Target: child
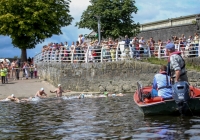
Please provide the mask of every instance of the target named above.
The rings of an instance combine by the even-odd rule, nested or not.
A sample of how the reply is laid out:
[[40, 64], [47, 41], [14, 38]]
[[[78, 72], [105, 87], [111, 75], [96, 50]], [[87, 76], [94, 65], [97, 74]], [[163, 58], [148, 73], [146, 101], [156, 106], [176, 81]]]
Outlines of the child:
[[30, 72], [31, 80], [33, 77], [33, 73], [34, 69], [32, 64], [30, 68]]
[[5, 66], [4, 69], [6, 75], [5, 76], [5, 82], [8, 83], [8, 78], [9, 70], [7, 66]]
[[115, 48], [112, 47], [110, 51], [111, 55], [112, 61], [116, 61], [115, 60], [116, 51]]
[[28, 79], [29, 75], [29, 64], [25, 62], [24, 66], [23, 67], [23, 68], [25, 72], [26, 79]]
[[34, 77], [37, 78], [37, 64], [35, 64], [34, 67]]
[[93, 51], [92, 49], [92, 59], [94, 63], [96, 58], [97, 60], [96, 56], [97, 58], [97, 54], [94, 49]]

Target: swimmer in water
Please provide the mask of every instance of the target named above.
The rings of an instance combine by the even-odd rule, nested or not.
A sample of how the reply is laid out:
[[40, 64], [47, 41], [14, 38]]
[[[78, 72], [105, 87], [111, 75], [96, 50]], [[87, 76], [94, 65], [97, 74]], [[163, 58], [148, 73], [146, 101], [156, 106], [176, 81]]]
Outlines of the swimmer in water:
[[111, 97], [118, 96], [124, 96], [124, 94], [120, 93], [118, 94], [106, 92], [104, 92], [104, 95], [108, 97], [109, 97], [113, 96]]
[[36, 101], [41, 98], [47, 97], [47, 95], [44, 91], [44, 88], [41, 88], [40, 90], [36, 92], [35, 97], [31, 97], [22, 99], [19, 101], [23, 102], [34, 101], [32, 100]]
[[2, 101], [7, 101], [20, 102], [20, 100], [13, 95], [15, 94], [13, 94], [9, 96], [5, 99], [1, 100]]
[[85, 95], [82, 93], [78, 96], [78, 99], [83, 99]]
[[53, 91], [50, 90], [51, 93], [56, 93], [56, 97], [62, 97], [62, 93], [65, 92], [63, 93], [70, 92], [69, 90], [65, 91], [62, 89], [61, 84], [58, 84], [58, 88]]
[[35, 101], [39, 101], [40, 99], [40, 97], [30, 97], [28, 98], [24, 98], [20, 100], [20, 102], [24, 102]]
[[40, 90], [36, 92], [35, 97], [44, 98], [42, 97], [47, 97], [47, 95], [44, 91], [44, 88], [41, 88]]

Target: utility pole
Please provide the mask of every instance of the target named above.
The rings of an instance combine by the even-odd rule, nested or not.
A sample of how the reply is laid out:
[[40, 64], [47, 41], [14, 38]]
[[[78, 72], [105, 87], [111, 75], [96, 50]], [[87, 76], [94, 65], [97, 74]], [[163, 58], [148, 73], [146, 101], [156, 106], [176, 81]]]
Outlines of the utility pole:
[[100, 45], [101, 39], [101, 31], [100, 18], [102, 17], [95, 15], [96, 19], [97, 17], [98, 23], [98, 40], [99, 40], [98, 44]]

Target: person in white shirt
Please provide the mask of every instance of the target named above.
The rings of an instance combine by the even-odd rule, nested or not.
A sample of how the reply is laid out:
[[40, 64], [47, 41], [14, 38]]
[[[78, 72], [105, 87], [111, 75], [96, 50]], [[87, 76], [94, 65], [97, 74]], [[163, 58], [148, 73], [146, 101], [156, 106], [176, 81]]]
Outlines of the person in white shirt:
[[65, 42], [64, 47], [67, 49], [65, 50], [69, 50], [70, 49], [70, 45], [69, 47], [68, 42]]
[[83, 35], [82, 34], [80, 35], [81, 39], [81, 44], [85, 43], [84, 42], [84, 38], [85, 39]]
[[80, 45], [84, 43], [84, 38], [82, 34], [80, 34], [78, 38], [78, 41]]
[[142, 54], [144, 53], [144, 47], [146, 43], [145, 42], [144, 38], [142, 36], [141, 39], [139, 41], [139, 46], [140, 52], [139, 50], [140, 54]]
[[187, 57], [191, 57], [195, 55], [195, 50], [194, 46], [192, 46], [193, 39], [192, 36], [188, 36], [190, 37], [187, 39], [186, 48], [185, 46], [186, 54], [187, 55], [189, 56]]
[[80, 45], [82, 40], [81, 39], [81, 35], [79, 35], [78, 40], [78, 41]]

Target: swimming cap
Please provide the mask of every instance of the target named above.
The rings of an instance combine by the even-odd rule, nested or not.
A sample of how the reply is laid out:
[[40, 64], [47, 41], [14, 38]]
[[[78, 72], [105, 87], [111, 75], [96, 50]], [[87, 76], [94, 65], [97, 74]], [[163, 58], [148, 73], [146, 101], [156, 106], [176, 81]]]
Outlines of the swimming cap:
[[11, 97], [14, 97], [14, 94], [12, 94]]
[[58, 84], [58, 87], [62, 85], [60, 84]]
[[45, 89], [43, 88], [39, 89], [42, 91]]
[[109, 94], [107, 93], [109, 92], [104, 92], [105, 95]]

